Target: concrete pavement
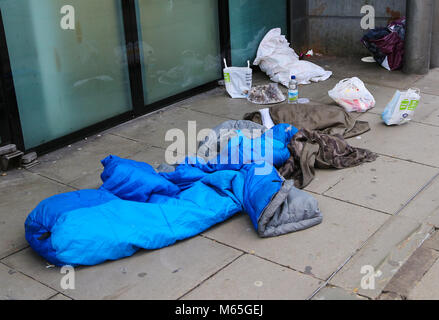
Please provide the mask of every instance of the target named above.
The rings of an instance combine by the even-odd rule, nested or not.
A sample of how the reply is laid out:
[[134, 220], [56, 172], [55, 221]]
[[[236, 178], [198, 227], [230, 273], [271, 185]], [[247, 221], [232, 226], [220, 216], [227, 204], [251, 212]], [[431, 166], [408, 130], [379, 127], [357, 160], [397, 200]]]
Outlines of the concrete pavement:
[[[367, 148], [381, 155], [376, 161], [345, 170], [317, 170], [316, 179], [305, 189], [316, 197], [324, 217], [323, 224], [304, 231], [270, 239], [258, 239], [246, 215], [239, 215], [193, 238], [160, 250], [139, 252], [132, 257], [91, 267], [76, 268], [76, 289], [64, 291], [59, 284], [63, 275], [58, 268], [47, 268], [47, 263], [29, 248], [24, 238], [24, 221], [28, 213], [42, 200], [55, 194], [85, 188], [99, 188], [100, 160], [110, 153], [156, 165], [163, 163], [168, 142], [163, 138], [167, 129], [178, 128], [187, 131], [188, 121], [197, 121], [197, 130], [213, 127], [228, 119], [241, 119], [245, 113], [258, 110], [259, 106], [240, 100], [229, 99], [223, 88], [218, 88], [121, 125], [39, 158], [41, 164], [28, 170], [15, 170], [0, 178], [0, 299], [318, 299], [347, 299], [420, 298], [439, 299], [439, 264], [437, 260], [439, 247], [435, 245], [435, 230], [439, 225], [439, 69], [432, 70], [426, 77], [404, 75], [400, 72], [389, 72], [378, 66], [347, 58], [321, 57], [316, 63], [334, 72], [334, 76], [325, 82], [299, 87], [300, 95], [316, 102], [332, 103], [327, 93], [340, 79], [356, 76], [363, 80], [377, 101], [377, 107], [365, 114], [359, 115], [360, 119], [369, 121], [372, 131], [348, 141], [353, 145]], [[422, 90], [422, 99], [413, 121], [401, 127], [386, 127], [380, 119], [380, 114], [397, 89], [404, 89], [415, 86]], [[367, 273], [361, 273], [362, 266], [370, 266], [382, 275], [376, 277], [374, 289], [362, 288], [361, 283]], [[269, 82], [265, 75], [255, 74], [255, 85]], [[413, 268], [423, 272], [413, 274]], [[409, 279], [403, 285], [399, 279]], [[422, 261], [415, 265], [411, 260]]]

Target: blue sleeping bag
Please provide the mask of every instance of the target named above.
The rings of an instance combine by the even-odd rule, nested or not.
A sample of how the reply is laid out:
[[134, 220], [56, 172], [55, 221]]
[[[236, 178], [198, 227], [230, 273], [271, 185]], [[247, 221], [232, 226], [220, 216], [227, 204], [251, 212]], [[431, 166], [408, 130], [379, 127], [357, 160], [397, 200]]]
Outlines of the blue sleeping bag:
[[269, 175], [253, 175], [257, 164], [242, 165], [240, 170], [227, 170], [213, 171], [210, 165], [207, 172], [203, 171], [204, 166], [179, 165], [175, 172], [160, 175], [150, 165], [114, 156], [110, 156], [103, 160], [104, 170], [102, 174], [103, 184], [99, 190], [84, 190], [57, 195], [42, 202], [28, 217], [25, 224], [27, 240], [34, 249], [51, 263], [57, 265], [92, 265], [129, 256], [141, 248], [148, 249], [158, 249], [195, 235], [241, 211], [247, 212], [256, 227], [259, 215], [281, 187], [283, 181], [274, 168]]
[[[31, 247], [51, 263], [58, 266], [67, 265], [92, 265], [129, 256], [141, 249], [156, 249], [168, 246], [178, 241], [194, 236], [239, 212], [247, 213], [256, 229], [263, 236], [272, 236], [305, 228], [321, 222], [321, 216], [314, 198], [303, 197], [304, 209], [297, 211], [298, 205], [285, 203], [300, 198], [291, 183], [285, 181], [271, 164], [261, 160], [231, 164], [196, 161], [179, 164], [174, 172], [158, 173], [149, 164], [121, 158], [113, 155], [101, 161], [105, 169], [101, 176], [103, 184], [99, 190], [84, 190], [57, 195], [42, 201], [29, 215], [25, 223], [25, 236]], [[281, 139], [271, 143], [280, 149], [273, 161], [277, 162], [286, 157], [285, 149], [292, 134], [280, 133]], [[241, 137], [237, 145], [246, 146], [246, 140]], [[244, 148], [238, 147], [230, 149], [241, 154]], [[264, 174], [257, 173], [262, 167]]]

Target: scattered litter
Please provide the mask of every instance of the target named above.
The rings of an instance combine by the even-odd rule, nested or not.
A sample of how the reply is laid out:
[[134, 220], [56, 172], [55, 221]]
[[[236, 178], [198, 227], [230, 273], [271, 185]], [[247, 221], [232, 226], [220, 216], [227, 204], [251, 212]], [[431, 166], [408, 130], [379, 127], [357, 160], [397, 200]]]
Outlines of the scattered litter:
[[310, 50], [305, 53], [300, 53], [299, 58], [299, 60], [302, 60], [306, 57], [310, 57], [314, 56], [314, 53], [312, 49]]
[[372, 56], [367, 56], [369, 57], [364, 57], [360, 60], [367, 63], [374, 63], [376, 62], [374, 57]]
[[255, 281], [254, 284], [256, 287], [262, 287], [263, 286], [263, 282], [261, 281]]
[[411, 88], [406, 91], [401, 91], [397, 90], [394, 95], [391, 101], [387, 105], [383, 113], [382, 114], [382, 118], [386, 125], [399, 125], [404, 124], [410, 121], [416, 109], [419, 104], [420, 98], [420, 90], [416, 88]]
[[71, 148], [72, 146], [73, 145], [68, 145], [68, 148]]
[[307, 98], [299, 98], [298, 101], [299, 104], [307, 104], [311, 101]]
[[78, 148], [77, 151], [82, 151], [82, 148]]
[[278, 87], [278, 83], [269, 83], [271, 84], [258, 86], [251, 89], [247, 99], [249, 101], [256, 104], [274, 104], [282, 102], [286, 100], [286, 98], [282, 92]]
[[255, 65], [259, 65], [260, 69], [268, 75], [272, 81], [280, 83], [286, 87], [288, 87], [291, 75], [295, 75], [299, 84], [308, 84], [312, 81], [315, 82], [327, 80], [333, 73], [329, 71], [326, 71], [319, 66], [308, 61], [299, 60], [299, 57], [291, 47], [284, 35], [281, 35], [281, 28], [274, 28], [268, 32], [260, 44], [257, 52], [257, 56], [253, 64]]
[[3, 176], [7, 176], [7, 173], [4, 172], [0, 175]]
[[356, 77], [348, 78], [340, 81], [333, 89], [328, 92], [329, 96], [338, 104], [344, 108], [348, 112], [364, 112], [374, 107], [375, 105], [375, 100], [371, 93], [367, 89], [362, 81]]
[[392, 22], [386, 27], [373, 29], [366, 33], [361, 40], [364, 45], [373, 55], [375, 61], [383, 67], [390, 71], [391, 70], [396, 70], [401, 68], [403, 64], [405, 30], [406, 22], [405, 18], [401, 18]]
[[252, 70], [250, 67], [250, 62], [248, 61], [248, 67], [228, 67], [225, 58], [224, 63], [225, 67], [223, 71], [224, 75], [224, 79], [226, 90], [232, 98], [247, 98], [252, 86]]
[[48, 263], [47, 262], [46, 269], [50, 269], [55, 267], [56, 266]]
[[298, 83], [295, 76], [293, 75], [292, 74], [288, 87], [288, 104], [297, 104], [298, 102], [299, 94], [298, 87]]
[[356, 139], [361, 140], [363, 138], [361, 136], [357, 136]]

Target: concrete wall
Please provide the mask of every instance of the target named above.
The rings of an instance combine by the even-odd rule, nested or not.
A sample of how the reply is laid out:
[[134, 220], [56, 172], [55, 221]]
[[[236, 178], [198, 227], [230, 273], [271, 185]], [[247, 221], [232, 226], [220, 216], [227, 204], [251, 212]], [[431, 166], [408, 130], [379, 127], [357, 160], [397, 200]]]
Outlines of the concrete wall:
[[363, 16], [360, 11], [363, 5], [371, 5], [375, 7], [376, 21], [376, 27], [381, 26], [386, 26], [389, 21], [401, 16], [405, 16], [406, 10], [406, 0], [291, 0], [292, 19], [291, 22], [291, 32], [293, 47], [299, 51], [309, 48], [327, 55], [348, 56], [363, 56], [369, 53], [361, 44], [360, 40], [365, 31], [361, 28], [360, 23]]

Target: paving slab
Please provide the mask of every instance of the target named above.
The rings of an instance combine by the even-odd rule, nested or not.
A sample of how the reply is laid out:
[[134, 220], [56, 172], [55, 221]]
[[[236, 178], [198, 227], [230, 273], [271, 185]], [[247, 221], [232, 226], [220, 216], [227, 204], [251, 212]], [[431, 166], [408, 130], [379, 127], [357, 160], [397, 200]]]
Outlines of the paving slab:
[[322, 289], [314, 296], [312, 300], [368, 300], [367, 298], [359, 296], [351, 292], [349, 292], [341, 288], [331, 286], [327, 286]]
[[[389, 167], [395, 166], [395, 170], [407, 170], [411, 168], [412, 163], [407, 163], [407, 161], [400, 160], [384, 156], [379, 156], [376, 161], [362, 164], [362, 165], [355, 167], [343, 169], [316, 169], [315, 178], [304, 190], [316, 193], [323, 194], [328, 191], [328, 196], [330, 189], [341, 183], [342, 185], [346, 179], [352, 175], [356, 177], [352, 180], [362, 181], [361, 187], [366, 186], [370, 186], [371, 191], [378, 189], [387, 194], [388, 186], [387, 184], [391, 184], [391, 187], [403, 187], [398, 183], [392, 181], [394, 174], [389, 171]], [[417, 177], [417, 175], [413, 175], [413, 179]], [[415, 189], [412, 190], [414, 193]], [[363, 189], [363, 194], [365, 193]]]
[[439, 68], [435, 68], [435, 69], [430, 70], [430, 72], [426, 75], [413, 84], [413, 86], [419, 88], [423, 93], [427, 93], [435, 95], [439, 95], [439, 90], [438, 92], [439, 84]]
[[[432, 227], [426, 224], [422, 224], [409, 218], [400, 216], [394, 216], [385, 223], [368, 241], [364, 247], [334, 276], [330, 282], [331, 285], [337, 286], [370, 298], [376, 299], [387, 284], [412, 254], [422, 243], [428, 234], [432, 231]], [[373, 288], [362, 288], [361, 284], [363, 277], [367, 277], [369, 274], [361, 273], [363, 266], [371, 266], [375, 273], [381, 272], [380, 276], [374, 278], [375, 282]]]
[[41, 164], [30, 169], [30, 171], [34, 172], [67, 184], [74, 181], [87, 176], [93, 173], [102, 167], [100, 161], [109, 155], [116, 155], [122, 157], [126, 157], [142, 150], [146, 149], [146, 145], [134, 141], [110, 134], [104, 134], [94, 136], [71, 145], [70, 147], [66, 147], [45, 155], [39, 158]]
[[0, 258], [17, 251], [28, 246], [24, 236], [24, 223], [29, 213], [44, 199], [53, 195], [65, 192], [73, 191], [73, 189], [32, 173], [25, 170], [14, 170], [8, 172], [7, 176], [0, 176], [0, 233], [1, 237], [0, 244]]
[[417, 284], [413, 290], [410, 293], [408, 297], [409, 300], [439, 300], [439, 292], [438, 288], [439, 278], [439, 261], [436, 261], [434, 265], [431, 268], [425, 275]]
[[359, 77], [364, 82], [403, 89], [411, 87], [416, 81], [422, 78], [422, 76], [405, 74], [401, 71], [394, 71], [390, 72], [377, 64], [373, 63], [365, 63], [361, 61], [361, 57], [340, 57], [328, 56], [318, 57], [316, 56], [308, 60], [317, 64], [325, 69], [333, 72], [333, 77], [341, 80], [341, 79], [353, 77]]
[[313, 83], [305, 85], [299, 85], [299, 98], [307, 98], [311, 100], [325, 104], [332, 104], [335, 102], [328, 96], [328, 91], [332, 90], [340, 80], [339, 78], [332, 77], [322, 82]]
[[316, 175], [319, 175], [320, 180], [310, 185], [308, 189], [320, 191], [326, 188], [328, 189], [323, 194], [328, 196], [391, 214], [392, 214], [402, 207], [407, 200], [418, 192], [435, 174], [439, 172], [438, 169], [410, 162], [384, 156], [379, 156], [376, 161], [363, 164], [357, 167], [340, 170], [333, 173], [330, 170], [318, 171]]
[[57, 292], [40, 283], [0, 263], [0, 300], [42, 300], [47, 299], [56, 294]]
[[30, 248], [8, 257], [1, 262], [18, 270], [74, 299], [174, 299], [178, 298], [242, 254], [238, 251], [205, 238], [196, 237], [172, 246], [154, 251], [140, 251], [131, 257], [94, 266], [76, 268], [74, 290], [62, 290], [60, 283], [62, 275], [59, 268], [46, 269], [46, 262]]
[[348, 257], [390, 217], [388, 215], [349, 204], [322, 196], [316, 196], [323, 215], [323, 221], [320, 225], [298, 232], [272, 238], [259, 238], [252, 226], [250, 220], [247, 215], [240, 215], [233, 219], [220, 225], [205, 233], [206, 236], [220, 242], [267, 259], [301, 272], [307, 273], [321, 279], [327, 279], [337, 268]]
[[237, 299], [260, 300], [286, 300], [305, 299], [311, 295], [318, 287], [321, 281], [311, 277], [254, 256], [246, 254], [235, 261], [203, 283], [188, 294], [183, 297], [183, 299], [196, 300], [233, 300]]
[[435, 142], [439, 139], [439, 128], [434, 126], [413, 122], [408, 123], [400, 126], [386, 126], [379, 115], [370, 113], [365, 113], [358, 119], [370, 122], [371, 131], [363, 134], [361, 139], [348, 139], [350, 144], [357, 147], [368, 148], [375, 152], [405, 160], [412, 161], [432, 166], [439, 167], [439, 144]]
[[422, 222], [423, 221], [428, 221], [434, 218], [439, 215], [439, 176], [438, 176], [418, 195], [402, 210], [400, 214]]
[[207, 97], [203, 100], [199, 100], [195, 102], [185, 104], [181, 107], [188, 109], [223, 117], [232, 119], [237, 120], [241, 120], [246, 113], [255, 112], [265, 107], [260, 105], [254, 104], [250, 102], [246, 99], [233, 99], [229, 97], [225, 91], [223, 93], [213, 96]]
[[143, 142], [151, 146], [167, 149], [174, 141], [166, 141], [165, 138], [167, 131], [173, 129], [179, 129], [183, 131], [187, 142], [188, 138], [188, 121], [196, 121], [196, 132], [198, 133], [200, 130], [215, 127], [223, 122], [232, 118], [221, 117], [191, 110], [186, 108], [179, 107], [175, 107], [162, 110], [147, 116], [139, 118], [117, 127], [111, 130], [111, 133], [124, 137]]

